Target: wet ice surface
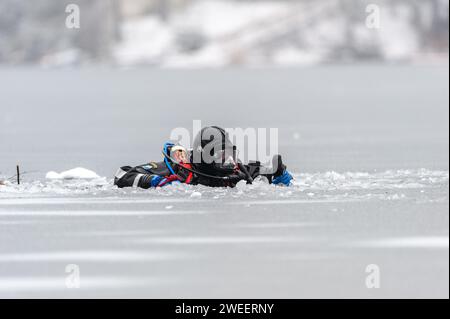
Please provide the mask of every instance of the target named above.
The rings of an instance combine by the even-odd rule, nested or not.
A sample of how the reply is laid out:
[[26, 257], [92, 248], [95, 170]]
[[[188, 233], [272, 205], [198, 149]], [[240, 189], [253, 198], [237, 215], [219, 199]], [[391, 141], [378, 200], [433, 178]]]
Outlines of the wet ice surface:
[[[110, 179], [25, 181], [21, 186], [11, 185], [0, 187], [0, 270], [0, 295], [10, 297], [34, 296], [41, 297], [287, 297], [440, 297], [448, 295], [448, 199], [449, 172], [419, 169], [365, 173], [361, 172], [296, 174], [293, 187], [279, 187], [260, 182], [250, 185], [240, 184], [234, 189], [181, 185], [149, 190], [115, 188]], [[383, 273], [382, 289], [370, 290], [365, 287], [366, 266], [377, 264]], [[65, 267], [70, 264], [79, 265], [81, 272], [81, 289], [67, 289]]]
[[[440, 200], [436, 195], [436, 188], [441, 188], [445, 191], [449, 177], [448, 171], [434, 171], [426, 169], [418, 169], [414, 170], [390, 170], [382, 172], [346, 172], [342, 173], [334, 172], [293, 174], [294, 180], [290, 187], [270, 185], [263, 181], [258, 180], [252, 185], [248, 185], [243, 181], [238, 184], [236, 188], [213, 188], [197, 185], [174, 184], [168, 187], [148, 190], [133, 188], [120, 189], [113, 185], [113, 180], [105, 177], [91, 178], [78, 178], [74, 175], [66, 179], [57, 179], [49, 178], [41, 180], [24, 181], [20, 186], [10, 182], [0, 189], [0, 199], [29, 198], [63, 198], [78, 197], [83, 195], [101, 200], [106, 197], [110, 197], [120, 199], [133, 197], [132, 201], [136, 202], [135, 197], [145, 200], [180, 201], [184, 202], [188, 198], [192, 199], [221, 200], [239, 199], [241, 203], [246, 200], [262, 199], [261, 201], [269, 204], [270, 200], [285, 199], [306, 199], [310, 202], [314, 199], [322, 201], [328, 199], [342, 201], [368, 199], [405, 199], [408, 190], [419, 190], [420, 196], [414, 195], [415, 200], [421, 197], [425, 200]], [[449, 195], [444, 192], [442, 200], [446, 200]], [[426, 189], [431, 190], [429, 194]]]

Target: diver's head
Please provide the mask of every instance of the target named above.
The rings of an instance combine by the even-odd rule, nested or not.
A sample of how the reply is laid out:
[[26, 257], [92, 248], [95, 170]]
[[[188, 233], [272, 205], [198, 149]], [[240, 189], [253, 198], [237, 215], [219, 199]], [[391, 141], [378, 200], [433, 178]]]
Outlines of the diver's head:
[[177, 145], [175, 145], [170, 148], [170, 158], [174, 160], [178, 163], [186, 164], [189, 163], [189, 158], [187, 152], [187, 151], [183, 146]]
[[196, 137], [193, 144], [192, 159], [193, 163], [196, 164], [197, 169], [205, 173], [221, 176], [226, 176], [232, 174], [237, 168], [237, 157], [235, 145], [231, 142], [227, 133], [224, 129], [216, 126], [209, 126], [211, 127], [206, 127], [201, 130]]

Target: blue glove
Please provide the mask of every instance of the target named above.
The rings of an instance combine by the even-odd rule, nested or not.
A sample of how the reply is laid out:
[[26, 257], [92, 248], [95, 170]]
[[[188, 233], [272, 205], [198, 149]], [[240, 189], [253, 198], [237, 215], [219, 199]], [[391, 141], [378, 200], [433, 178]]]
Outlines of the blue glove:
[[273, 179], [272, 184], [277, 185], [282, 184], [286, 186], [290, 186], [293, 179], [292, 175], [286, 170], [284, 170], [282, 174], [279, 176]]
[[156, 175], [154, 176], [153, 177], [151, 181], [151, 187], [158, 187], [159, 184], [163, 181], [164, 177]]

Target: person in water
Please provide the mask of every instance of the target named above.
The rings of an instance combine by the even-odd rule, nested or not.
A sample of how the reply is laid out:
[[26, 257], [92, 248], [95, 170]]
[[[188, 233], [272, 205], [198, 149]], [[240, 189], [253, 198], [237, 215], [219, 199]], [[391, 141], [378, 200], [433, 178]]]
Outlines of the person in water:
[[270, 184], [290, 186], [293, 178], [283, 163], [280, 155], [274, 156], [272, 169], [265, 168], [258, 162], [251, 162], [247, 165], [242, 164], [237, 157], [236, 147], [232, 144], [226, 131], [219, 127], [213, 126], [203, 128], [196, 137], [193, 144], [193, 149], [189, 151], [182, 146], [166, 143], [163, 152], [164, 160], [160, 162], [152, 162], [134, 167], [128, 166], [121, 167], [115, 175], [114, 184], [120, 188], [135, 187], [146, 189], [165, 186], [177, 182], [195, 185], [199, 184], [214, 187], [234, 187], [239, 182], [243, 180], [250, 184], [258, 177], [266, 178]]

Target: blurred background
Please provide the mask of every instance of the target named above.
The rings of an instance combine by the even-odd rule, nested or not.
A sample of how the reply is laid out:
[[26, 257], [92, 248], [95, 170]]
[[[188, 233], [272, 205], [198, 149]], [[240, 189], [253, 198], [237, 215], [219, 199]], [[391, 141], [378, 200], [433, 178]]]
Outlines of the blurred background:
[[[150, 65], [159, 67], [182, 68], [237, 66], [262, 66], [311, 65], [325, 63], [381, 61], [391, 63], [439, 63], [448, 59], [449, 35], [449, 0], [229, 0], [74, 0], [70, 1], [48, 0], [6, 0], [0, 0], [0, 64], [12, 65], [31, 64], [54, 67], [99, 64], [126, 66]], [[66, 5], [74, 3], [80, 7], [80, 29], [69, 29], [64, 25], [68, 15], [65, 11]], [[370, 29], [366, 25], [372, 3], [380, 8], [380, 29]]]

